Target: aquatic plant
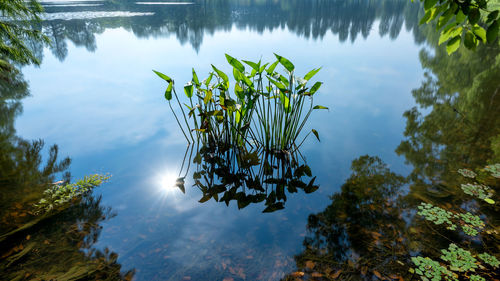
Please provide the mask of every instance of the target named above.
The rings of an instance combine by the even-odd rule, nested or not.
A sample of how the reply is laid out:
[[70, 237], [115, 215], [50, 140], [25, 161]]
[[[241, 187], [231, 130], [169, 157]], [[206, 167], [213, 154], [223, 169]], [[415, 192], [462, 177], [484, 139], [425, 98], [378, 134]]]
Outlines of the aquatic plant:
[[464, 169], [466, 168], [462, 169], [459, 169], [458, 172], [459, 173], [463, 176], [466, 177], [470, 178], [474, 178], [478, 175], [476, 173], [468, 169]]
[[472, 184], [468, 183], [469, 184], [461, 184], [461, 188], [466, 194], [477, 197], [478, 198], [483, 200], [488, 203], [492, 204], [496, 203], [491, 198], [493, 195], [493, 191], [488, 186], [480, 184], [474, 183], [476, 184]]
[[[487, 253], [474, 254], [467, 250], [460, 248], [456, 244], [450, 243], [448, 249], [441, 249], [442, 254], [440, 257], [445, 263], [442, 264], [427, 257], [412, 257], [412, 261], [418, 268], [409, 270], [420, 275], [421, 279], [425, 281], [430, 280], [459, 280], [460, 276], [466, 276], [471, 280], [482, 281], [486, 280], [483, 276], [489, 275], [487, 269], [476, 257], [492, 267], [497, 268], [500, 264], [497, 258]], [[418, 214], [424, 216], [425, 219], [431, 221], [435, 224], [445, 224], [449, 230], [456, 230], [459, 224], [466, 235], [473, 236], [479, 235], [479, 231], [484, 229], [485, 225], [484, 221], [478, 216], [474, 215], [469, 212], [461, 213], [452, 212], [428, 203], [420, 203]], [[477, 183], [473, 184], [462, 184], [462, 190], [467, 194], [472, 195], [494, 205], [494, 201], [490, 198], [495, 194], [487, 186]], [[461, 169], [457, 171], [465, 177], [474, 178], [478, 175], [468, 169]], [[495, 169], [488, 165], [484, 170], [489, 171], [494, 176]], [[473, 274], [467, 275], [470, 272], [478, 272], [482, 275]], [[460, 275], [453, 272], [460, 272]], [[485, 199], [492, 200], [489, 202]]]
[[470, 276], [470, 280], [473, 281], [485, 281], [487, 280], [482, 277], [478, 275], [473, 274]]
[[55, 183], [50, 187], [44, 191], [44, 196], [38, 203], [34, 204], [36, 210], [35, 212], [39, 214], [55, 209], [72, 201], [79, 198], [83, 195], [89, 192], [94, 188], [101, 185], [111, 177], [108, 175], [103, 175], [96, 174], [87, 176], [71, 184], [62, 182], [62, 181]]
[[478, 255], [478, 257], [486, 263], [490, 265], [495, 268], [499, 267], [500, 263], [496, 257], [491, 255], [487, 253], [483, 253]]
[[440, 250], [443, 254], [441, 257], [442, 260], [447, 261], [450, 265], [450, 270], [463, 272], [466, 271], [475, 271], [473, 270], [479, 266], [476, 263], [477, 261], [472, 255], [469, 251], [463, 249], [452, 243], [450, 244], [448, 249]]
[[500, 163], [496, 163], [498, 164], [489, 165], [484, 168], [486, 171], [490, 172], [492, 176], [496, 178], [500, 178]]
[[410, 258], [417, 268], [413, 270], [419, 275], [420, 275], [422, 280], [427, 281], [431, 280], [436, 281], [442, 280], [441, 276], [444, 276], [445, 280], [455, 280], [452, 272], [450, 272], [447, 268], [443, 266], [438, 262], [431, 259], [427, 257], [422, 257], [419, 256]]
[[[323, 106], [313, 104], [313, 97], [323, 83], [317, 82], [310, 87], [306, 85], [321, 68], [314, 69], [301, 78], [294, 75], [295, 67], [287, 58], [274, 54], [277, 59], [273, 64], [247, 61], [240, 61], [226, 54], [227, 61], [233, 67], [234, 87], [231, 87], [228, 75], [213, 65], [208, 78], [200, 82], [194, 68], [192, 72], [192, 80], [184, 86], [184, 92], [188, 99], [188, 103], [181, 104], [175, 89], [174, 80], [162, 73], [154, 71], [157, 75], [168, 83], [165, 95], [174, 116], [186, 139], [189, 143], [194, 142], [193, 131], [196, 135], [196, 138], [206, 145], [215, 146], [228, 145], [240, 147], [254, 145], [267, 151], [288, 151], [297, 149], [301, 144], [299, 137], [312, 111], [316, 109], [328, 109]], [[174, 96], [182, 115], [182, 122], [170, 104]], [[276, 71], [278, 64], [285, 68], [283, 75]], [[319, 139], [318, 133], [314, 128], [311, 132]], [[251, 68], [248, 72], [243, 63]]]

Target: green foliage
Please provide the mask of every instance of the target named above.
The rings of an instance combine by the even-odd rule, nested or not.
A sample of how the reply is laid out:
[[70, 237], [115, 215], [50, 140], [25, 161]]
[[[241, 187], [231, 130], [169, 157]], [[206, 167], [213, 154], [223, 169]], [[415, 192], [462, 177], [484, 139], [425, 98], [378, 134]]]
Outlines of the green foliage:
[[464, 2], [448, 0], [420, 0], [424, 3], [425, 15], [420, 19], [420, 24], [429, 23], [436, 20], [436, 28], [440, 33], [439, 44], [447, 42], [446, 49], [449, 54], [454, 53], [460, 46], [462, 42], [467, 49], [474, 50], [481, 43], [492, 43], [496, 41], [499, 33], [499, 6], [494, 4], [495, 0], [473, 0]]
[[445, 280], [455, 280], [453, 277], [453, 273], [449, 271], [446, 267], [442, 266], [439, 262], [433, 260], [427, 257], [422, 257], [418, 256], [411, 258], [412, 262], [418, 267], [415, 270], [416, 273], [421, 276], [421, 279], [425, 281], [430, 281], [428, 280], [437, 281], [442, 280], [442, 276], [444, 275]]
[[36, 204], [34, 204], [37, 213], [44, 213], [71, 203], [74, 200], [80, 199], [84, 195], [91, 191], [95, 187], [99, 186], [110, 178], [110, 175], [105, 175], [93, 174], [95, 175], [86, 176], [74, 183], [70, 184], [64, 184], [61, 182], [56, 183], [51, 187], [44, 191], [44, 197]]
[[465, 193], [469, 195], [474, 196], [487, 202], [493, 204], [494, 202], [491, 198], [493, 195], [493, 191], [487, 186], [481, 184], [477, 184], [477, 183], [473, 184], [467, 183], [469, 184], [463, 184], [462, 183], [461, 188], [464, 192]]
[[26, 40], [32, 40], [49, 43], [49, 38], [42, 34], [40, 27], [38, 25], [40, 22], [40, 14], [43, 12], [43, 8], [37, 0], [2, 0], [0, 3], [0, 63], [7, 61], [22, 64], [39, 64], [40, 62], [34, 55], [30, 49], [26, 44]]
[[459, 169], [458, 172], [459, 173], [463, 176], [466, 177], [470, 178], [474, 178], [478, 175], [476, 173], [468, 169]]
[[485, 281], [487, 280], [482, 277], [474, 274], [473, 273], [470, 277], [470, 280], [473, 281]]
[[496, 257], [491, 255], [487, 253], [483, 253], [478, 255], [478, 257], [486, 263], [490, 265], [495, 268], [498, 268], [500, 264], [500, 263]]
[[496, 178], [500, 178], [500, 163], [496, 163], [498, 164], [490, 165], [486, 166], [484, 169], [489, 172], [490, 172], [492, 176]]
[[473, 270], [479, 266], [476, 263], [477, 260], [473, 257], [469, 251], [463, 249], [452, 243], [447, 250], [445, 249], [441, 250], [442, 254], [441, 259], [448, 262], [450, 266], [450, 270], [463, 272], [468, 271], [475, 271]]
[[443, 224], [447, 225], [447, 229], [452, 230], [456, 230], [456, 225], [451, 221], [455, 216], [455, 214], [449, 211], [445, 210], [441, 208], [428, 203], [421, 203], [418, 207], [419, 210], [417, 214], [425, 217], [425, 219], [430, 221], [437, 225]]
[[[321, 69], [315, 69], [306, 74], [303, 78], [294, 75], [295, 66], [286, 58], [275, 54], [277, 61], [271, 64], [258, 62], [240, 61], [226, 54], [227, 61], [233, 68], [232, 72], [235, 84], [231, 87], [228, 75], [213, 65], [208, 78], [200, 82], [193, 68], [192, 80], [184, 86], [184, 92], [188, 99], [188, 103], [181, 104], [174, 87], [174, 81], [169, 77], [159, 72], [153, 71], [169, 84], [165, 95], [173, 114], [187, 141], [194, 141], [193, 132], [196, 134], [196, 138], [206, 145], [221, 146], [228, 144], [240, 147], [256, 144], [258, 148], [262, 148], [269, 152], [274, 151], [289, 151], [299, 148], [303, 141], [299, 143], [299, 136], [313, 110], [329, 108], [319, 105], [313, 106], [313, 97], [323, 83], [317, 82], [309, 88], [306, 83]], [[174, 96], [183, 117], [183, 123], [178, 117], [171, 105]], [[285, 68], [285, 74], [275, 71], [279, 63]], [[312, 132], [319, 141], [319, 133], [313, 129], [304, 139]], [[246, 71], [244, 64], [250, 66], [250, 72]]]

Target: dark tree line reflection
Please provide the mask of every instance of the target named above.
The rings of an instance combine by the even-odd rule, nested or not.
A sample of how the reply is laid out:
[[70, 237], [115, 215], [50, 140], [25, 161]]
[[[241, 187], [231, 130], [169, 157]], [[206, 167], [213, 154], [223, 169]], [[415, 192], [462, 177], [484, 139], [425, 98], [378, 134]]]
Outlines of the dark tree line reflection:
[[[101, 228], [100, 223], [114, 215], [110, 209], [101, 205], [101, 199], [88, 194], [65, 209], [41, 216], [33, 214], [33, 206], [42, 196], [44, 191], [53, 182], [61, 177], [68, 181], [70, 177], [68, 170], [71, 161], [68, 157], [59, 161], [57, 145], [51, 146], [46, 153], [43, 140], [28, 141], [16, 136], [14, 121], [22, 111], [22, 100], [29, 95], [28, 86], [20, 72], [14, 67], [0, 71], [0, 206], [0, 269], [3, 280], [109, 280], [132, 279], [134, 271], [122, 272], [121, 266], [117, 261], [117, 255], [107, 250], [100, 251], [93, 248], [100, 234]], [[47, 155], [44, 161], [41, 155]]]
[[423, 39], [417, 32], [417, 25], [420, 11], [418, 4], [403, 0], [363, 1], [359, 0], [339, 1], [324, 0], [260, 1], [227, 0], [209, 1], [201, 0], [192, 5], [138, 5], [133, 1], [110, 1], [101, 6], [91, 7], [46, 7], [48, 13], [105, 11], [154, 12], [154, 15], [128, 17], [102, 18], [83, 20], [74, 19], [45, 21], [43, 25], [44, 30], [54, 42], [50, 49], [59, 60], [63, 60], [67, 55], [67, 41], [71, 41], [77, 46], [82, 46], [91, 52], [96, 50], [95, 35], [102, 33], [105, 29], [121, 27], [133, 32], [139, 38], [176, 36], [181, 44], [189, 43], [195, 50], [199, 51], [205, 35], [210, 35], [222, 30], [228, 31], [234, 26], [241, 29], [248, 28], [261, 33], [267, 30], [286, 28], [298, 35], [306, 38], [321, 39], [330, 32], [336, 35], [342, 43], [349, 39], [352, 43], [359, 38], [366, 38], [373, 29], [378, 29], [380, 36], [388, 36], [393, 40], [399, 35], [403, 27], [414, 31], [416, 40], [421, 43]]
[[[499, 227], [498, 215], [500, 205], [490, 205], [466, 195], [460, 188], [460, 184], [465, 182], [464, 178], [456, 171], [461, 168], [480, 168], [488, 164], [500, 162], [500, 78], [500, 47], [497, 43], [472, 51], [462, 50], [449, 57], [443, 46], [430, 46], [433, 50], [423, 49], [420, 54], [420, 60], [426, 72], [421, 86], [411, 92], [419, 106], [405, 112], [406, 123], [405, 138], [395, 151], [414, 167], [410, 174], [404, 177], [393, 172], [378, 157], [362, 156], [352, 162], [352, 174], [341, 187], [341, 191], [331, 196], [331, 204], [322, 212], [310, 215], [307, 226], [308, 234], [303, 242], [304, 250], [295, 256], [297, 271], [286, 276], [286, 280], [308, 279], [321, 280], [371, 280], [378, 279], [395, 280], [420, 279], [407, 270], [415, 265], [409, 259], [417, 254], [440, 260], [441, 250], [453, 243], [480, 253], [485, 251], [498, 257]], [[471, 239], [460, 233], [427, 222], [415, 214], [416, 208], [422, 201], [454, 211], [466, 210], [483, 217], [490, 232]], [[498, 273], [492, 268], [487, 268], [488, 280], [499, 279]], [[500, 182], [491, 178], [488, 184], [498, 195]], [[426, 27], [422, 33], [428, 37], [436, 36], [433, 27]]]

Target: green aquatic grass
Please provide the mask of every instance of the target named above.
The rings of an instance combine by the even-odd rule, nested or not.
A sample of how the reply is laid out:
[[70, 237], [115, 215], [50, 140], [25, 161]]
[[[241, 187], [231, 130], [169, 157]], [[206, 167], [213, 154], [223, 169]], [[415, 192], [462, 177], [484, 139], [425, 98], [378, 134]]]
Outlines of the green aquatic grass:
[[[232, 67], [232, 75], [234, 79], [234, 86], [231, 85], [228, 75], [213, 65], [207, 79], [200, 81], [194, 69], [192, 73], [192, 78], [183, 88], [188, 101], [181, 103], [175, 88], [174, 80], [162, 73], [154, 71], [157, 75], [168, 83], [165, 96], [173, 113], [177, 123], [189, 144], [193, 142], [195, 138], [205, 144], [214, 146], [228, 145], [240, 147], [247, 146], [252, 147], [256, 146], [267, 151], [287, 151], [296, 150], [311, 132], [319, 139], [318, 132], [314, 129], [302, 139], [299, 137], [313, 110], [328, 108], [320, 105], [313, 106], [313, 97], [323, 83], [317, 82], [309, 87], [308, 82], [321, 68], [314, 69], [301, 78], [294, 75], [295, 67], [288, 59], [275, 54], [276, 60], [273, 64], [267, 63], [244, 61], [240, 61], [226, 54], [227, 61]], [[178, 115], [172, 106], [172, 100], [182, 113]], [[284, 68], [281, 73], [276, 70], [279, 64]]]

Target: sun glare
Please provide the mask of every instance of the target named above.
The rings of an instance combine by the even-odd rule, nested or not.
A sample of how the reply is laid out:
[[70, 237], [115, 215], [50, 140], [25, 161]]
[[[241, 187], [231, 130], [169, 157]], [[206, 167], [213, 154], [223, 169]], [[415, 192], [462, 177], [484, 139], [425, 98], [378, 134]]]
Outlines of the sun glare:
[[176, 182], [177, 178], [176, 174], [172, 172], [164, 172], [158, 176], [158, 183], [157, 183], [159, 188], [162, 193], [167, 194], [173, 193], [178, 191], [180, 192], [179, 188], [176, 186]]

